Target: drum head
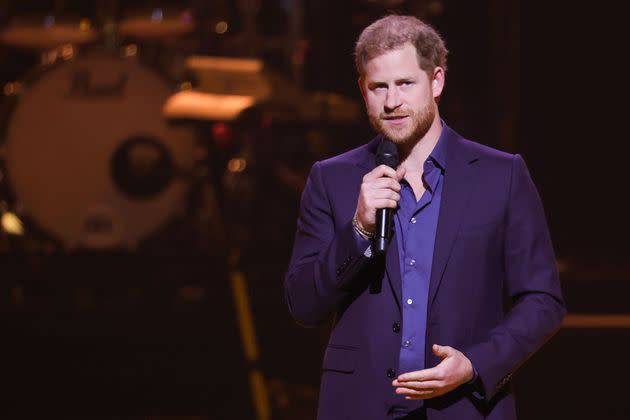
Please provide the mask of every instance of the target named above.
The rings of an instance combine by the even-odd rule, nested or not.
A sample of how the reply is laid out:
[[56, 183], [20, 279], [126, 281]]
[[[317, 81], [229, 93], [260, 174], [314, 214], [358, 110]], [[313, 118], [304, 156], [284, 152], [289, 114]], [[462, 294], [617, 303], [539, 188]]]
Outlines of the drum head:
[[194, 164], [195, 138], [191, 127], [167, 125], [162, 116], [162, 106], [173, 90], [160, 76], [133, 60], [101, 55], [93, 55], [62, 64], [46, 72], [34, 82], [26, 84], [8, 124], [5, 152], [7, 177], [11, 188], [22, 209], [35, 223], [61, 241], [67, 248], [84, 247], [90, 248], [135, 247], [141, 240], [166, 222], [185, 205], [190, 182], [180, 174], [190, 173]]

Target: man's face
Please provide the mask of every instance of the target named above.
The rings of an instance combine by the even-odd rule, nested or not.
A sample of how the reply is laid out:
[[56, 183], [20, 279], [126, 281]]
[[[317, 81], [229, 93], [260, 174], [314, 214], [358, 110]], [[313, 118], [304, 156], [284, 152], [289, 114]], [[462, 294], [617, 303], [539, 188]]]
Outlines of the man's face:
[[444, 72], [440, 67], [436, 68], [433, 76], [430, 80], [426, 72], [419, 67], [415, 46], [406, 43], [402, 48], [389, 51], [368, 61], [365, 66], [364, 75], [359, 82], [366, 106], [369, 119], [374, 129], [397, 144], [413, 144], [423, 137], [427, 132], [436, 118], [437, 107], [435, 99], [442, 92]]

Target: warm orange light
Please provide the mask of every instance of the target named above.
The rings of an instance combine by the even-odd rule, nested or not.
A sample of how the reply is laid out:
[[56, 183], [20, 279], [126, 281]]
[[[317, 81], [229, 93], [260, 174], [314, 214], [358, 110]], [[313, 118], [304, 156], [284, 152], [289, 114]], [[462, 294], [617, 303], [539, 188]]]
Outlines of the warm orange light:
[[57, 60], [58, 56], [58, 52], [56, 49], [54, 50], [42, 53], [41, 58], [41, 62], [43, 65], [47, 65], [54, 64]]
[[2, 215], [0, 224], [5, 232], [15, 235], [23, 235], [24, 231], [22, 222], [15, 214], [10, 212], [7, 212]]
[[231, 172], [243, 172], [246, 168], [247, 164], [245, 160], [246, 159], [238, 158], [233, 158], [235, 159], [231, 159], [228, 163], [228, 170]]
[[130, 44], [123, 47], [121, 53], [122, 57], [126, 58], [136, 56], [137, 52], [138, 49], [136, 44]]
[[223, 21], [219, 21], [221, 22], [217, 22], [215, 26], [215, 32], [218, 34], [222, 34], [226, 33], [228, 29], [228, 25], [227, 22]]
[[11, 83], [6, 83], [4, 86], [4, 91], [3, 89], [5, 96], [17, 95], [16, 94], [20, 93], [22, 87], [20, 83], [18, 82], [9, 82]]
[[251, 96], [231, 95], [220, 95], [207, 93], [195, 92], [191, 90], [185, 90], [172, 95], [165, 103], [163, 109], [164, 115], [168, 118], [183, 118], [222, 121], [230, 121], [236, 119], [243, 110], [252, 106], [255, 102], [255, 98]]
[[258, 59], [242, 58], [216, 57], [217, 56], [192, 56], [186, 59], [186, 66], [193, 70], [215, 70], [220, 71], [243, 72], [256, 73], [261, 72], [263, 68], [263, 61]]
[[85, 18], [80, 21], [79, 26], [80, 30], [86, 32], [90, 30], [91, 28], [91, 22], [89, 19]]
[[73, 58], [74, 56], [74, 47], [70, 44], [64, 44], [60, 49], [62, 58], [67, 61]]

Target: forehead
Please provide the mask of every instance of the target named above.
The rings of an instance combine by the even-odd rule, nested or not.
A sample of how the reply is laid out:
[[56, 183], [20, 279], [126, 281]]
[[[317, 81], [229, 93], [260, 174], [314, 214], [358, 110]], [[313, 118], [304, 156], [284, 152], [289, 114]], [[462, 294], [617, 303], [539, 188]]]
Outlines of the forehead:
[[367, 61], [365, 65], [365, 78], [369, 80], [402, 77], [410, 77], [422, 72], [419, 63], [415, 47], [408, 42], [401, 47], [386, 52]]

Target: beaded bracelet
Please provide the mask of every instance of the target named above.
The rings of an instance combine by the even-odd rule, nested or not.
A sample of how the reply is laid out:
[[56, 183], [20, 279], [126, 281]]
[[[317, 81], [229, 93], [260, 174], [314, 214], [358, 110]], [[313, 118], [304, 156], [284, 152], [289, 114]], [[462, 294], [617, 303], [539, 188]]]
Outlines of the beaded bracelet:
[[355, 216], [355, 218], [353, 218], [352, 223], [354, 230], [363, 238], [367, 240], [369, 240], [373, 238], [374, 237], [374, 233], [366, 230], [362, 227], [361, 226], [358, 221]]

